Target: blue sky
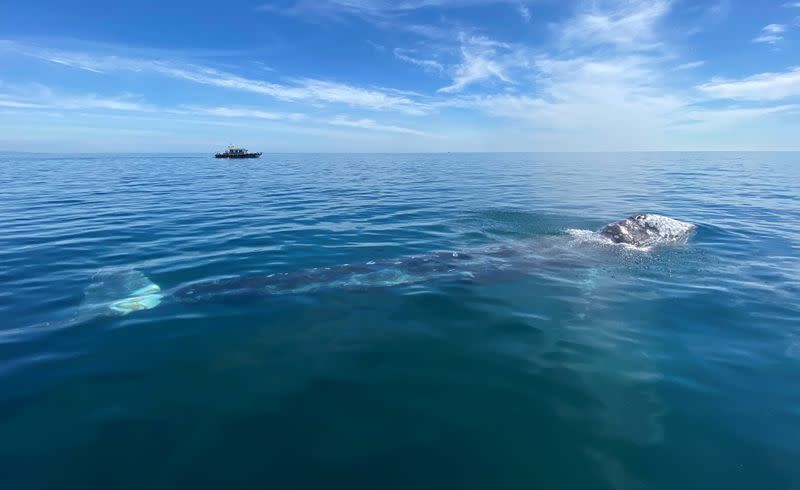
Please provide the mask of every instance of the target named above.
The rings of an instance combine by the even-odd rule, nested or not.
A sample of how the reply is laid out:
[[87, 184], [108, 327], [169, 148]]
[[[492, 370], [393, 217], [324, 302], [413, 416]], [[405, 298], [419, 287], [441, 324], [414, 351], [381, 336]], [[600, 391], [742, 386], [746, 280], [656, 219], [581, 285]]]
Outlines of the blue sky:
[[645, 150], [800, 150], [800, 2], [780, 0], [233, 0], [225, 1], [31, 1], [0, 5], [0, 150], [95, 151], [214, 151], [232, 142], [265, 152], [330, 151], [606, 151]]

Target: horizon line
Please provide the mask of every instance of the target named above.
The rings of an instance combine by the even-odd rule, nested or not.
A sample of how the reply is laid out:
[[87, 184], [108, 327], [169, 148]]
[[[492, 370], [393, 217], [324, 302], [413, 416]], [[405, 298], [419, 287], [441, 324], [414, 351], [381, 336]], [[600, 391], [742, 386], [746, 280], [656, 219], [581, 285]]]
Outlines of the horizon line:
[[[522, 151], [431, 151], [405, 152], [389, 151], [385, 152], [377, 151], [329, 151], [311, 152], [307, 151], [263, 152], [264, 155], [282, 155], [325, 154], [336, 155], [359, 154], [367, 155], [371, 154], [394, 155], [437, 154], [580, 154], [601, 153], [605, 154], [634, 153], [800, 153], [800, 149], [757, 149], [725, 150], [703, 149], [681, 150], [675, 150], [544, 150]], [[0, 154], [25, 155], [166, 155], [206, 155], [213, 156], [214, 152], [184, 152], [176, 151], [154, 152], [97, 151], [83, 152], [68, 151], [60, 152], [31, 152], [0, 149]]]

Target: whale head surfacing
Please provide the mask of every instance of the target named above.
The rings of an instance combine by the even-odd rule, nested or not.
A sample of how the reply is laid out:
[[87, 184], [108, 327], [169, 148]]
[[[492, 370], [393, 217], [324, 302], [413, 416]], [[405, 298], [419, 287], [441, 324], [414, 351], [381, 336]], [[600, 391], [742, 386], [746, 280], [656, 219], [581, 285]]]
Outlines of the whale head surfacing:
[[696, 229], [695, 225], [664, 216], [653, 214], [637, 214], [626, 219], [608, 224], [600, 230], [599, 234], [609, 239], [615, 243], [625, 244], [641, 248], [664, 244], [684, 244]]

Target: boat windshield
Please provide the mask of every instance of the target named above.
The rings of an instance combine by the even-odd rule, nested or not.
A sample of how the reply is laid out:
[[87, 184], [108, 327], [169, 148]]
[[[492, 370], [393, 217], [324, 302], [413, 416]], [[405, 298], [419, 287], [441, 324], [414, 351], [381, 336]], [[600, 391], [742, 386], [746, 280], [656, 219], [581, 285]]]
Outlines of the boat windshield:
[[240, 148], [236, 148], [231, 146], [230, 148], [229, 146], [225, 153], [231, 155], [241, 155], [248, 154], [248, 150], [246, 149]]

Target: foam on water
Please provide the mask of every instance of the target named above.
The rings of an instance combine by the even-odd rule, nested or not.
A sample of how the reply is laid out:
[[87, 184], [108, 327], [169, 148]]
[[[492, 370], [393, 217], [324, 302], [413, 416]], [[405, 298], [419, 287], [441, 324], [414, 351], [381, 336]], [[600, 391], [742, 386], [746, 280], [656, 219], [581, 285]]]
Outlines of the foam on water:
[[613, 244], [613, 241], [606, 237], [594, 231], [582, 229], [566, 229], [564, 233], [572, 238], [572, 242], [579, 244], [588, 243], [608, 245]]

